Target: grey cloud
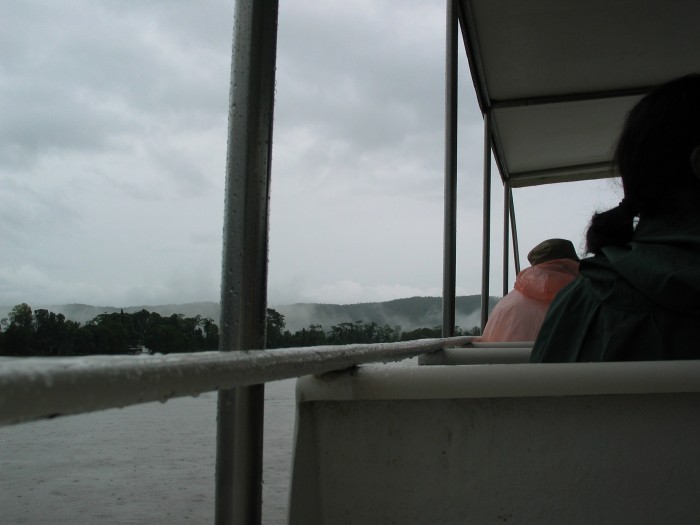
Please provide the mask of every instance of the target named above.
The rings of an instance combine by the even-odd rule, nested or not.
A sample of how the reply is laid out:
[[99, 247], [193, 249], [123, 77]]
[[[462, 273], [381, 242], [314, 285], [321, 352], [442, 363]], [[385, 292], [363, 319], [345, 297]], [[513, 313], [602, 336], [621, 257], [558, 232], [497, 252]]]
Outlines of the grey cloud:
[[[81, 15], [53, 4], [33, 3], [18, 8], [16, 3], [3, 8], [3, 39], [9, 44], [0, 51], [3, 81], [0, 85], [0, 128], [1, 158], [5, 164], [26, 165], [44, 154], [59, 150], [103, 150], [117, 147], [119, 137], [136, 133], [147, 135], [155, 128], [164, 126], [185, 127], [197, 131], [216, 125], [227, 105], [228, 48], [220, 49], [213, 45], [214, 40], [225, 41], [229, 32], [222, 23], [207, 40], [201, 41], [185, 31], [193, 7], [177, 9], [141, 9], [126, 11], [121, 2], [75, 3]], [[180, 15], [180, 31], [166, 26]], [[209, 34], [211, 28], [204, 23], [199, 32]], [[219, 18], [194, 17], [195, 20], [215, 21]]]
[[89, 101], [64, 86], [44, 85], [20, 86], [12, 93], [5, 89], [0, 90], [0, 112], [3, 117], [0, 126], [0, 159], [5, 165], [28, 166], [38, 159], [40, 155], [58, 151], [75, 150], [87, 151], [106, 147], [110, 135], [127, 132], [128, 126], [128, 118], [124, 112], [112, 111], [108, 108], [96, 106]]
[[[405, 133], [424, 131], [426, 127], [440, 126], [442, 99], [440, 90], [435, 97], [434, 85], [443, 78], [443, 46], [439, 41], [430, 53], [419, 43], [392, 37], [392, 32], [401, 32], [386, 25], [387, 17], [370, 15], [346, 3], [332, 15], [322, 9], [301, 9], [288, 19], [280, 15], [280, 41], [278, 83], [285, 91], [280, 90], [278, 98], [285, 101], [286, 113], [280, 114], [279, 118], [291, 122], [304, 122], [324, 126], [323, 133], [333, 133], [341, 137], [352, 137], [361, 148], [391, 147], [394, 140], [401, 140], [395, 130], [400, 129]], [[435, 5], [435, 9], [441, 13], [443, 7]]]
[[[319, 7], [317, 3], [302, 3], [302, 7], [288, 13], [281, 6], [276, 132], [296, 128], [313, 142], [302, 162], [312, 169], [293, 175], [348, 186], [358, 191], [368, 191], [386, 194], [421, 194], [435, 196], [442, 193], [444, 118], [444, 5], [416, 1], [397, 12], [391, 3], [367, 3], [360, 5], [332, 2]], [[479, 117], [476, 105], [461, 110], [473, 115]], [[289, 175], [292, 170], [286, 169], [281, 176]]]
[[[114, 304], [215, 299], [218, 291], [233, 3], [228, 0], [65, 0], [60, 2], [25, 0], [3, 4], [0, 31], [0, 230], [3, 246], [0, 261], [12, 293], [32, 292], [32, 301], [53, 301], [55, 297]], [[443, 154], [444, 4], [419, 0], [383, 1], [292, 0], [281, 2], [271, 210], [270, 294], [294, 302], [313, 292], [316, 299], [338, 297], [345, 288], [322, 283], [356, 282], [343, 296], [362, 300], [373, 286], [391, 286], [386, 295], [439, 285]], [[480, 120], [475, 106], [461, 109], [463, 118], [477, 117], [464, 134], [477, 136], [477, 146], [460, 145], [460, 170], [471, 176], [469, 159], [481, 165]], [[471, 188], [460, 179], [460, 204], [478, 199], [480, 187]], [[472, 90], [468, 77], [461, 90]], [[31, 265], [37, 272], [16, 270]]]
[[22, 180], [18, 180], [0, 173], [0, 232], [0, 237], [3, 241], [3, 249], [0, 253], [0, 264], [15, 264], [36, 251], [36, 247], [43, 239], [60, 235], [75, 228], [80, 219], [80, 213], [72, 207], [64, 194], [51, 183], [48, 187], [36, 188]]

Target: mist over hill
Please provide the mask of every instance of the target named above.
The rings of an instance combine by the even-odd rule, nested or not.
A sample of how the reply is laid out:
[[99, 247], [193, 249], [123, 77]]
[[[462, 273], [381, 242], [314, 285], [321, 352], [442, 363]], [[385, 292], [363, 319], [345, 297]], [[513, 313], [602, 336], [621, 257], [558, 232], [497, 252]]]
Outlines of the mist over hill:
[[[300, 303], [289, 305], [269, 305], [285, 317], [286, 329], [294, 332], [313, 324], [320, 324], [326, 329], [339, 323], [361, 321], [368, 323], [374, 322], [381, 326], [388, 325], [392, 327], [399, 326], [406, 331], [424, 327], [431, 328], [442, 324], [442, 299], [438, 297], [413, 297], [382, 302], [347, 304]], [[134, 313], [144, 309], [165, 316], [181, 314], [187, 317], [201, 316], [212, 318], [218, 325], [220, 314], [219, 304], [214, 302], [197, 302], [193, 303], [158, 305], [144, 305], [124, 307], [96, 306], [81, 304], [53, 305], [30, 305], [34, 310], [46, 309], [55, 313], [61, 313], [69, 320], [84, 323], [103, 313], [116, 313], [122, 310], [126, 313]], [[456, 324], [465, 330], [480, 324], [480, 295], [456, 297]], [[0, 307], [0, 318], [6, 318], [13, 306]], [[491, 296], [489, 305], [492, 309], [498, 299]]]
[[[379, 325], [400, 326], [406, 331], [424, 327], [430, 328], [442, 325], [442, 299], [438, 297], [413, 297], [382, 302], [364, 303], [342, 305], [334, 304], [303, 303], [275, 306], [276, 310], [285, 316], [286, 326], [291, 331], [299, 330], [312, 324], [319, 324], [326, 328], [344, 322], [362, 321], [367, 322], [375, 322]], [[480, 295], [456, 297], [456, 324], [465, 330], [480, 324]], [[491, 310], [498, 300], [492, 297], [489, 305]]]

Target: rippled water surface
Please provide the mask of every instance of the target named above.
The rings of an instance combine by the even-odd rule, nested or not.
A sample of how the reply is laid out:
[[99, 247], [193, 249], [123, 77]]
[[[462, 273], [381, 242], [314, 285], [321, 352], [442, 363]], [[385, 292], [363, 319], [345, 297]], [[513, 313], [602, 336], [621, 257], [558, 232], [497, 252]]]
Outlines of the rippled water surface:
[[[216, 393], [208, 393], [195, 398], [184, 398], [95, 413], [0, 428], [0, 524], [144, 524], [161, 523], [176, 524], [213, 523], [216, 416]], [[269, 383], [266, 387], [265, 448], [263, 479], [263, 524], [283, 524], [286, 514], [294, 420], [294, 379]]]

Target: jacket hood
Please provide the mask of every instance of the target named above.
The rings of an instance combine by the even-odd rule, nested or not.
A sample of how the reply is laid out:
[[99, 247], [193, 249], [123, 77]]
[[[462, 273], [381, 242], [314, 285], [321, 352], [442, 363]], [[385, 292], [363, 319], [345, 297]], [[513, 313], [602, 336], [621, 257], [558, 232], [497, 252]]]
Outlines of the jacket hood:
[[565, 286], [575, 279], [578, 274], [579, 262], [569, 259], [556, 259], [532, 266], [521, 271], [517, 276], [514, 288], [525, 295], [529, 297], [543, 301], [551, 302], [555, 295]]
[[622, 247], [606, 247], [602, 249], [604, 256], [587, 259], [581, 265], [582, 274], [589, 276], [596, 294], [604, 300], [617, 286], [628, 286], [648, 300], [670, 310], [689, 313], [700, 311], [700, 229], [700, 217], [684, 221], [662, 218], [653, 218], [640, 221], [631, 242]]

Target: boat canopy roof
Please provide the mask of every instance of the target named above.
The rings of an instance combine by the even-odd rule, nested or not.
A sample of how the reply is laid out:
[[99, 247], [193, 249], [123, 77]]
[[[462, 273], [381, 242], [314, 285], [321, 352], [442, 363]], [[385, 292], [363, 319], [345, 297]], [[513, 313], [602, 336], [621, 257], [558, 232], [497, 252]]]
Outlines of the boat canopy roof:
[[612, 2], [605, 0], [458, 0], [461, 25], [473, 80], [482, 112], [490, 115], [493, 152], [503, 180], [515, 187], [613, 176], [613, 150], [627, 112], [650, 89], [669, 80], [697, 71], [700, 45], [700, 3], [693, 0], [629, 0]]

